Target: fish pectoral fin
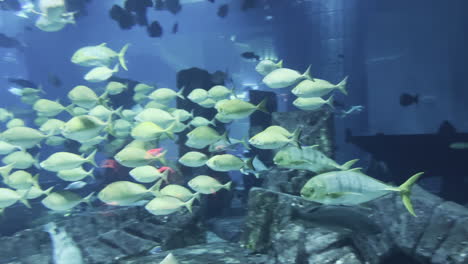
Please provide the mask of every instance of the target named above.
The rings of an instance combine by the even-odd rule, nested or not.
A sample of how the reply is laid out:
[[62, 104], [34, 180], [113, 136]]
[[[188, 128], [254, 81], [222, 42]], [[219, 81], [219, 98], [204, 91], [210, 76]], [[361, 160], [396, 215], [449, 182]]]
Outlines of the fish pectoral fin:
[[331, 198], [338, 198], [344, 196], [362, 196], [362, 194], [361, 193], [351, 192], [334, 192], [332, 193], [327, 193], [326, 195], [330, 197]]

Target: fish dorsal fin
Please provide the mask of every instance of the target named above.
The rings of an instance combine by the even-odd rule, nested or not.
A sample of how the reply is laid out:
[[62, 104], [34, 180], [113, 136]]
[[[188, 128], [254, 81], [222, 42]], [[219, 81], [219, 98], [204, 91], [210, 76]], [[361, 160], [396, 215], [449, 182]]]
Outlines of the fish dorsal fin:
[[100, 47], [105, 47], [107, 43], [103, 42], [105, 43], [103, 43], [97, 46]]
[[300, 148], [305, 149], [314, 149], [319, 147], [319, 145], [317, 144], [315, 145], [307, 146], [303, 146]]
[[351, 172], [355, 172], [362, 173], [362, 168], [358, 167], [357, 168], [353, 168], [345, 171]]

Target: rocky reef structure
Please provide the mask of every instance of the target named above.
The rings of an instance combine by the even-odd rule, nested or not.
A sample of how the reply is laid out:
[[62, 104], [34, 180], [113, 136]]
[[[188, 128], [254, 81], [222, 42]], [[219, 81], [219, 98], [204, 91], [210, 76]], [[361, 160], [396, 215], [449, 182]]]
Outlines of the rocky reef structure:
[[413, 263], [450, 264], [468, 263], [468, 209], [453, 202], [448, 202], [415, 186], [412, 198], [418, 218], [407, 213], [398, 195], [389, 195], [366, 204], [367, 208], [354, 207], [340, 208], [328, 208], [305, 200], [300, 197], [259, 188], [252, 189], [250, 193], [245, 229], [241, 239], [241, 244], [256, 253], [268, 254], [267, 263], [277, 264], [314, 263], [328, 264], [335, 263], [376, 263], [402, 263], [397, 261], [387, 262], [397, 257], [405, 259]]
[[[56, 221], [57, 226], [63, 227], [76, 243], [82, 252], [86, 263], [102, 264], [107, 263], [116, 263], [121, 259], [149, 254], [153, 251], [163, 251], [171, 249], [180, 248], [205, 242], [205, 231], [200, 222], [199, 208], [194, 210], [192, 215], [186, 211], [181, 211], [166, 217], [157, 217], [147, 212], [144, 208], [138, 207], [125, 208], [109, 210], [99, 210], [69, 217]], [[26, 264], [51, 263], [52, 253], [52, 245], [48, 234], [40, 227], [21, 231], [10, 237], [0, 237], [0, 262], [10, 264], [17, 263]]]

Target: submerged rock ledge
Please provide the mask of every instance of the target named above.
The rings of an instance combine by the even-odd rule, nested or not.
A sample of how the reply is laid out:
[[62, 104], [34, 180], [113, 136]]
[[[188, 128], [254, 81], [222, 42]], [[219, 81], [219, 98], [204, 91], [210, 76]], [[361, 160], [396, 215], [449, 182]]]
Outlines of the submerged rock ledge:
[[[241, 243], [252, 251], [269, 255], [268, 263], [288, 264], [297, 263], [318, 263], [322, 264], [341, 263], [351, 264], [356, 263], [381, 263], [395, 255], [402, 255], [416, 263], [447, 264], [468, 264], [468, 209], [455, 203], [445, 201], [415, 185], [413, 189], [412, 200], [418, 217], [411, 216], [405, 209], [398, 195], [389, 195], [366, 204], [366, 208], [354, 207], [339, 208], [322, 211], [316, 209], [319, 205], [305, 200], [300, 197], [258, 188], [252, 189], [249, 194], [248, 211], [244, 232], [241, 238]], [[342, 218], [341, 225], [338, 218]]]

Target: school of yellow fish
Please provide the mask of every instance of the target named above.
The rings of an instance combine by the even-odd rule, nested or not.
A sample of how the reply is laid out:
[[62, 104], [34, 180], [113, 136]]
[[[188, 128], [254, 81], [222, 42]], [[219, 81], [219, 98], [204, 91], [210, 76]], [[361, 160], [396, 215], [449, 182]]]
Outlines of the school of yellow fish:
[[[351, 167], [358, 160], [352, 160], [340, 165], [322, 153], [317, 146], [300, 146], [300, 128], [291, 131], [279, 126], [271, 126], [250, 138], [239, 140], [230, 138], [227, 132], [219, 133], [216, 129], [216, 122], [227, 123], [246, 118], [257, 110], [268, 113], [265, 100], [256, 105], [237, 98], [234, 90], [218, 84], [208, 90], [200, 88], [192, 90], [186, 99], [183, 95], [183, 88], [179, 91], [169, 88], [158, 88], [142, 83], [135, 85], [133, 101], [138, 107], [127, 109], [112, 106], [108, 96], [120, 94], [128, 88], [128, 84], [111, 81], [103, 87], [79, 85], [71, 89], [67, 94], [70, 104], [64, 105], [54, 98], [46, 99], [42, 89], [26, 88], [21, 89], [21, 102], [31, 106], [37, 116], [33, 125], [28, 126], [6, 109], [0, 107], [0, 122], [5, 123], [5, 128], [0, 135], [0, 154], [4, 165], [0, 167], [0, 174], [6, 187], [0, 189], [0, 211], [18, 202], [30, 207], [28, 200], [42, 198], [41, 203], [50, 210], [68, 212], [81, 203], [90, 203], [95, 196], [105, 204], [116, 206], [136, 206], [147, 200], [144, 206], [147, 211], [155, 215], [167, 215], [184, 208], [191, 211], [193, 203], [204, 194], [211, 194], [223, 189], [229, 190], [232, 182], [222, 183], [208, 175], [199, 175], [188, 180], [187, 187], [170, 183], [168, 176], [169, 170], [162, 172], [158, 168], [166, 164], [165, 151], [154, 155], [148, 151], [155, 148], [164, 140], [174, 140], [178, 133], [188, 130], [185, 145], [193, 149], [180, 157], [178, 161], [181, 165], [191, 167], [208, 166], [211, 170], [225, 172], [238, 170], [258, 176], [268, 170], [258, 158], [246, 159], [230, 154], [214, 154], [219, 146], [243, 144], [246, 149], [252, 147], [276, 151], [273, 161], [278, 168], [312, 171], [318, 175], [311, 178], [300, 191], [304, 198], [324, 204], [345, 205], [358, 205], [393, 192], [400, 192], [404, 204], [410, 213], [416, 215], [410, 200], [411, 187], [421, 174], [416, 174], [398, 188], [376, 180]], [[311, 76], [310, 67], [302, 74], [295, 70], [282, 67], [282, 61], [261, 60], [254, 69], [263, 76], [263, 83], [271, 89], [279, 89], [292, 87], [291, 92], [298, 97], [293, 104], [301, 110], [317, 110], [326, 104], [333, 108], [333, 94], [324, 101], [323, 97], [337, 90], [346, 95], [346, 77], [336, 85]], [[82, 197], [70, 190], [58, 190], [52, 187], [45, 190], [40, 186], [41, 174], [32, 175], [26, 170], [34, 166], [39, 169], [55, 173], [60, 180], [76, 183], [87, 177], [94, 177], [94, 168], [87, 170], [83, 166], [97, 166], [95, 156], [98, 151], [112, 154], [116, 162], [122, 166], [130, 168], [129, 180], [112, 182], [97, 193]], [[84, 80], [93, 84], [107, 81], [121, 67], [127, 71], [125, 55], [130, 45], [125, 45], [118, 53], [104, 44], [80, 48], [71, 57], [71, 63], [93, 68], [84, 76]], [[203, 107], [216, 109], [217, 113], [212, 120], [197, 116], [185, 110], [169, 107], [177, 97], [189, 100]], [[27, 150], [43, 144], [56, 148], [62, 147], [67, 139], [80, 143], [79, 153], [58, 151], [45, 158], [41, 155], [34, 157]], [[210, 156], [198, 151], [208, 147], [212, 151]], [[148, 189], [144, 184], [152, 184]]]

